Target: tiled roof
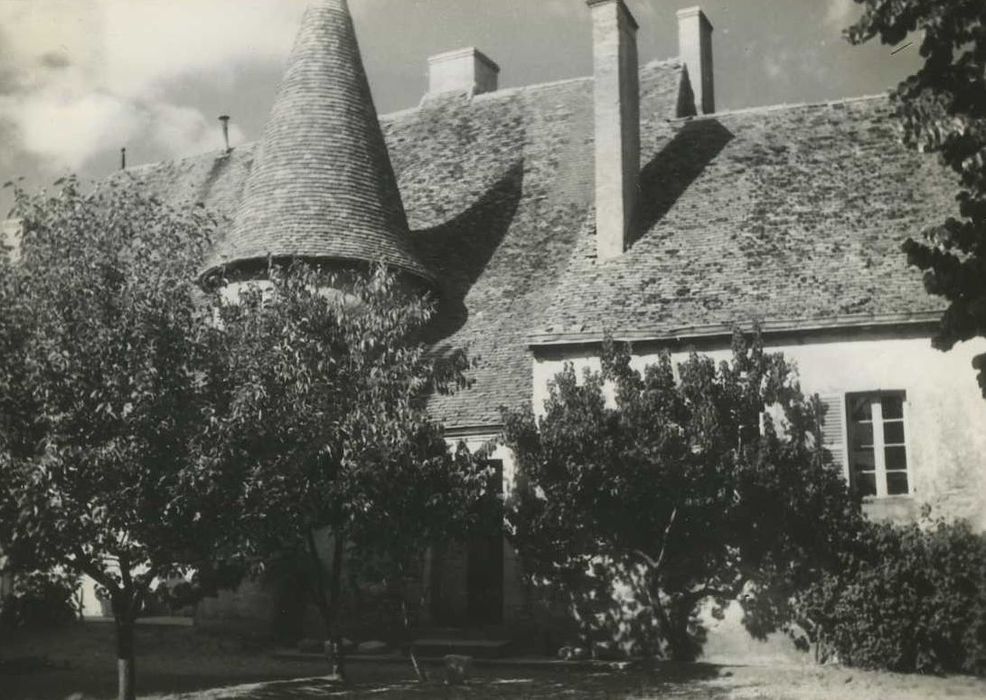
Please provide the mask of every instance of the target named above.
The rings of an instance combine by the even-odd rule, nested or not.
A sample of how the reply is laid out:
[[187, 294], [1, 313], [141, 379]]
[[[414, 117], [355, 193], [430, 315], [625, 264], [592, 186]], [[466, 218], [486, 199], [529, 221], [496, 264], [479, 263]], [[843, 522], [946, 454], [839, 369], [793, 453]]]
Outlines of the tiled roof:
[[[563, 273], [579, 236], [590, 230], [593, 184], [592, 80], [587, 78], [495, 92], [477, 96], [451, 95], [426, 101], [421, 107], [380, 118], [419, 256], [439, 280], [441, 303], [430, 337], [437, 351], [464, 346], [476, 366], [471, 370], [472, 388], [450, 396], [435, 396], [430, 408], [451, 427], [487, 425], [498, 422], [500, 405], [517, 406], [529, 401], [533, 366], [526, 339]], [[128, 170], [126, 174], [169, 202], [200, 201], [221, 215], [232, 216], [253, 162], [256, 146], [250, 143], [226, 154], [217, 153]], [[677, 60], [646, 65], [640, 74], [643, 112], [667, 121], [677, 113], [682, 70]]]
[[[594, 257], [592, 80], [582, 79], [468, 97], [461, 95], [428, 100], [421, 107], [380, 118], [419, 257], [440, 281], [442, 301], [431, 339], [437, 351], [464, 346], [475, 363], [472, 388], [431, 402], [433, 413], [452, 428], [496, 424], [500, 405], [517, 406], [531, 401], [532, 367], [529, 341], [576, 340], [606, 331], [663, 334], [677, 329], [759, 320], [799, 323], [853, 323], [939, 309], [922, 288], [920, 274], [907, 268], [899, 243], [954, 207], [951, 183], [932, 157], [915, 154], [899, 144], [887, 97], [814, 105], [759, 109], [678, 120], [682, 69], [676, 61], [646, 65], [641, 73], [644, 233], [623, 256], [598, 265]], [[231, 213], [253, 158], [251, 145], [220, 158], [214, 154], [135, 170], [130, 174], [172, 202], [193, 198], [221, 212]]]
[[283, 257], [383, 262], [430, 281], [431, 275], [414, 254], [409, 237], [407, 222], [370, 93], [346, 0], [319, 0], [308, 7], [235, 217], [233, 228], [208, 264], [212, 267]]
[[585, 231], [542, 321], [532, 328], [532, 340], [546, 341], [594, 336], [604, 333], [662, 336], [684, 328], [728, 325], [756, 320], [796, 326], [836, 318], [855, 323], [873, 319], [909, 316], [942, 308], [940, 302], [923, 291], [920, 273], [908, 268], [900, 244], [955, 209], [955, 185], [933, 158], [910, 151], [900, 145], [890, 103], [886, 95], [820, 104], [754, 109], [675, 121], [645, 120], [642, 189], [642, 235], [623, 256], [599, 264], [590, 231]]
[[[448, 426], [484, 425], [500, 421], [499, 406], [520, 406], [531, 402], [532, 362], [526, 338], [564, 272], [577, 240], [589, 229], [594, 186], [593, 153], [592, 79], [580, 79], [478, 96], [471, 100], [460, 97], [429, 101], [420, 108], [382, 119], [414, 235], [425, 261], [441, 280], [441, 303], [433, 337], [436, 349], [464, 347], [477, 365], [472, 372], [473, 387], [450, 396], [435, 396], [430, 407]], [[660, 120], [675, 116], [681, 83], [681, 68], [677, 61], [651, 64], [642, 70], [642, 110]]]

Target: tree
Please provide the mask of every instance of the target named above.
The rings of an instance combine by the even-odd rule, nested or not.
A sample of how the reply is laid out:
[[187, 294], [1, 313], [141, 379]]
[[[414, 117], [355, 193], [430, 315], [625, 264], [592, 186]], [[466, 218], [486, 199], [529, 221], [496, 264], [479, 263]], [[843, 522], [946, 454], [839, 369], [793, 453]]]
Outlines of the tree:
[[222, 348], [210, 317], [209, 305], [195, 285], [195, 275], [216, 223], [203, 209], [175, 210], [123, 183], [105, 184], [86, 194], [71, 177], [52, 195], [17, 192], [14, 213], [23, 227], [19, 258], [0, 252], [0, 483], [0, 547], [16, 567], [37, 570], [57, 569], [93, 578], [110, 600], [116, 627], [120, 698], [135, 698], [134, 623], [161, 580], [204, 567], [220, 549], [224, 514], [236, 511], [237, 481], [208, 461], [206, 447], [214, 442], [211, 407], [222, 390], [215, 353]]
[[[341, 673], [340, 612], [344, 568], [372, 562], [382, 576], [401, 587], [429, 544], [439, 542], [462, 528], [482, 485], [483, 466], [463, 447], [450, 452], [439, 425], [427, 415], [423, 399], [432, 390], [449, 391], [461, 381], [464, 359], [460, 352], [441, 359], [430, 354], [419, 336], [432, 315], [432, 303], [405, 290], [397, 276], [383, 268], [345, 274], [297, 263], [282, 267], [272, 266], [264, 282], [242, 286], [234, 303], [225, 306], [221, 315], [229, 363], [226, 374], [234, 399], [223, 412], [223, 458], [242, 467], [246, 492], [243, 527], [245, 556], [267, 562], [293, 552], [307, 560], [307, 588], [335, 648], [331, 655], [336, 673]], [[317, 540], [327, 531], [332, 539], [327, 553]], [[404, 619], [411, 624], [404, 596]]]
[[[922, 68], [899, 84], [893, 93], [897, 114], [903, 126], [906, 146], [939, 154], [941, 161], [959, 176], [959, 218], [950, 217], [923, 233], [924, 242], [910, 239], [903, 245], [909, 262], [923, 270], [926, 289], [931, 294], [943, 297], [949, 302], [933, 342], [938, 349], [949, 350], [958, 342], [986, 335], [986, 4], [979, 0], [855, 0], [863, 6], [864, 16], [845, 32], [852, 43], [861, 44], [878, 36], [884, 44], [897, 45], [913, 32], [920, 32], [920, 53], [924, 60]], [[986, 354], [974, 359], [980, 385], [986, 397]]]
[[694, 659], [701, 641], [694, 623], [699, 605], [711, 597], [720, 609], [741, 594], [749, 630], [759, 635], [780, 627], [791, 619], [791, 595], [834, 559], [844, 535], [860, 519], [858, 501], [850, 498], [841, 475], [820, 447], [817, 401], [803, 398], [792, 370], [780, 355], [765, 353], [759, 341], [735, 336], [732, 361], [717, 365], [709, 358], [694, 354], [675, 370], [667, 353], [641, 373], [631, 368], [629, 347], [606, 343], [601, 373], [585, 372], [580, 379], [570, 364], [550, 384], [543, 416], [536, 418], [529, 410], [505, 414], [505, 440], [517, 458], [517, 484], [508, 502], [508, 524], [531, 581], [563, 592], [588, 638], [646, 651], [664, 651], [677, 660]]

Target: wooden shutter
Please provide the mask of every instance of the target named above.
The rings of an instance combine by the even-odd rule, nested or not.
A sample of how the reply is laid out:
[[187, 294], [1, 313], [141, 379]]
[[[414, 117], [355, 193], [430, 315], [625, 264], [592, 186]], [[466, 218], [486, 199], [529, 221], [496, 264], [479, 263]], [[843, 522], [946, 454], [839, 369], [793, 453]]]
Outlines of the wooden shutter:
[[831, 453], [833, 462], [839, 467], [848, 479], [846, 418], [845, 399], [843, 392], [818, 394], [822, 405], [823, 415], [820, 417], [823, 445]]

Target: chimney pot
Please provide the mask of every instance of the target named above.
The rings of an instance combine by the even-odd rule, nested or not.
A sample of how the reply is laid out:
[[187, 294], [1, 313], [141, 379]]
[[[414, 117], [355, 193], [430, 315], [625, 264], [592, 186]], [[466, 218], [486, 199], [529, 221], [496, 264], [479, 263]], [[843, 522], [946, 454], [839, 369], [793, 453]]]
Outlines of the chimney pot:
[[466, 92], [471, 95], [476, 95], [496, 91], [498, 87], [499, 66], [482, 52], [472, 46], [436, 55], [429, 57], [429, 82], [428, 97], [453, 92]]
[[713, 26], [699, 6], [679, 10], [677, 14], [679, 31], [679, 55], [686, 67], [690, 83], [695, 99], [695, 108], [698, 113], [711, 114], [715, 112], [712, 45]]
[[639, 71], [636, 34], [638, 26], [623, 0], [586, 0], [592, 14], [593, 32], [595, 150], [595, 195], [597, 259], [601, 261], [619, 256], [626, 250], [631, 240], [638, 195], [640, 163]]
[[225, 114], [218, 117], [218, 118], [221, 123], [225, 152], [228, 153], [231, 151], [229, 137], [229, 126], [230, 116]]

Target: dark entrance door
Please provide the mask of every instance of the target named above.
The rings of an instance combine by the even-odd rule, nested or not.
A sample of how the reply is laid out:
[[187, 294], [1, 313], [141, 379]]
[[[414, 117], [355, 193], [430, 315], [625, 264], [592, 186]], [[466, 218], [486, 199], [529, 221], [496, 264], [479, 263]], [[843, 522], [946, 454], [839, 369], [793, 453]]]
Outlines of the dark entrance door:
[[493, 625], [502, 623], [503, 595], [503, 512], [502, 461], [494, 460], [489, 463], [493, 467], [485, 494], [480, 504], [476, 528], [470, 533], [467, 544], [467, 614], [470, 625]]

